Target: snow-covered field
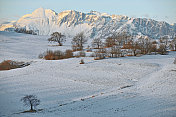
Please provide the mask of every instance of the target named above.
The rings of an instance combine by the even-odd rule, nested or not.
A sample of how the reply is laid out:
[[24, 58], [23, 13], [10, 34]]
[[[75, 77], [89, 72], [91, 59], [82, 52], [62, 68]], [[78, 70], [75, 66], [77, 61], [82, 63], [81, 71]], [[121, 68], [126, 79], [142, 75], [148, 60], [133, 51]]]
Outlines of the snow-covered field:
[[[47, 42], [47, 36], [41, 36], [4, 32], [0, 32], [0, 62], [4, 60], [14, 60], [32, 62], [29, 66], [22, 68], [15, 69], [7, 71], [0, 71], [0, 117], [76, 117], [176, 117], [176, 66], [173, 62], [176, 56], [176, 52], [170, 52], [169, 55], [147, 55], [139, 57], [134, 57], [112, 58], [94, 61], [90, 56], [83, 58], [86, 64], [79, 64], [81, 59], [82, 58], [73, 58], [62, 60], [49, 61], [38, 59], [38, 55], [48, 49], [61, 50], [70, 49], [70, 44], [69, 40], [63, 47], [53, 46]], [[41, 100], [41, 104], [36, 108], [44, 110], [36, 113], [20, 113], [30, 108], [28, 107], [24, 107], [20, 99], [27, 94], [34, 94]]]

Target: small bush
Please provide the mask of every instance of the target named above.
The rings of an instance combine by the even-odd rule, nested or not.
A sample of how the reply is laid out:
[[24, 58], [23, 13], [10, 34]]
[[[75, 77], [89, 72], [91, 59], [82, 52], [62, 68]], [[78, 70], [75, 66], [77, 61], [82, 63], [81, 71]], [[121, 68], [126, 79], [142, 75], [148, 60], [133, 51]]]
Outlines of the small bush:
[[85, 63], [83, 59], [81, 59], [80, 64], [84, 64]]
[[19, 62], [14, 61], [10, 60], [4, 60], [4, 61], [0, 63], [0, 70], [8, 70], [12, 69], [21, 68], [29, 65], [29, 63]]
[[101, 60], [101, 58], [99, 57], [95, 57], [94, 60]]
[[44, 55], [43, 57], [43, 54], [39, 54], [38, 58], [43, 59]]
[[65, 57], [63, 58], [72, 58], [73, 56], [73, 51], [71, 50], [66, 50], [65, 53]]
[[92, 52], [92, 50], [90, 49], [85, 50], [88, 52]]
[[44, 58], [46, 60], [57, 60], [71, 58], [73, 57], [73, 53], [72, 50], [67, 50], [64, 52], [63, 52], [59, 50], [54, 51], [50, 50], [48, 50], [42, 54], [39, 55], [40, 60], [42, 58]]
[[63, 55], [64, 56], [62, 52], [58, 50], [57, 51], [53, 51], [49, 50], [46, 52], [46, 55], [44, 55], [44, 59], [49, 60], [54, 60], [63, 59]]

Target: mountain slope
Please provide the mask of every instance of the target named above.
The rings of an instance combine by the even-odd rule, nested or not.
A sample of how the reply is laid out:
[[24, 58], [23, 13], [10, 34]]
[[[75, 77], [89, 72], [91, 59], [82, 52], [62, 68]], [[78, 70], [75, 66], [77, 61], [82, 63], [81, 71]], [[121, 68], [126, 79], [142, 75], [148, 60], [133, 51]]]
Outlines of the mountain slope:
[[101, 13], [94, 11], [92, 11], [88, 13], [84, 13], [72, 10], [67, 10], [60, 13], [56, 13], [55, 11], [48, 9], [39, 8], [30, 14], [25, 15], [18, 20], [17, 22], [13, 23], [13, 26], [9, 24], [5, 24], [0, 27], [0, 30], [12, 30], [12, 28], [23, 28], [27, 30], [32, 30], [36, 33], [40, 35], [49, 35], [53, 32], [58, 31], [63, 33], [68, 36], [73, 36], [78, 33], [84, 31], [87, 37], [92, 37], [90, 38], [98, 37], [105, 38], [112, 35], [112, 34], [124, 31], [130, 33], [134, 35], [144, 35], [148, 36], [152, 38], [160, 38], [161, 36], [168, 35], [172, 37], [176, 35], [175, 25], [171, 25], [165, 22], [159, 22], [151, 19], [141, 18], [130, 18], [126, 16], [118, 15], [109, 15], [105, 13]]

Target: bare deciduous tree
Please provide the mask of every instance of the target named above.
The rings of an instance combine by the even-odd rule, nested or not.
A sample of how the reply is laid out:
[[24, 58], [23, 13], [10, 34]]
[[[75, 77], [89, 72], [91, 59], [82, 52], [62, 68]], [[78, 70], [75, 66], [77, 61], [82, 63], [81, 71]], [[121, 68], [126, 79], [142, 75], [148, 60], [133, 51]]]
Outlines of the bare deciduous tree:
[[64, 44], [62, 43], [66, 41], [65, 36], [58, 32], [54, 32], [53, 34], [52, 32], [50, 39], [49, 37], [48, 41], [51, 42], [53, 41], [58, 43], [60, 47], [61, 46]]
[[171, 42], [170, 46], [172, 50], [176, 51], [176, 36]]
[[21, 100], [24, 104], [26, 106], [30, 106], [31, 109], [29, 110], [33, 111], [33, 109], [34, 111], [33, 106], [34, 108], [40, 104], [40, 100], [36, 98], [38, 97], [34, 95], [27, 95], [22, 98], [21, 99]]
[[95, 56], [94, 60], [98, 60], [103, 59], [105, 58], [107, 54], [107, 50], [104, 48], [100, 48], [102, 49], [98, 49], [98, 50], [94, 52], [94, 58]]
[[153, 44], [151, 48], [151, 52], [154, 52], [156, 56], [157, 50], [157, 45], [155, 45]]
[[160, 38], [160, 42], [165, 44], [167, 46], [169, 38], [166, 34], [165, 36], [164, 36]]
[[95, 39], [94, 38], [92, 42], [92, 46], [94, 49], [98, 49], [102, 48], [103, 44], [100, 38], [96, 38]]
[[72, 40], [72, 46], [73, 50], [82, 50], [83, 48], [83, 43], [84, 45], [87, 41], [85, 38], [84, 33], [82, 32], [80, 33], [78, 33]]
[[127, 44], [130, 40], [131, 42], [132, 37], [133, 38], [131, 34], [130, 36], [130, 34], [126, 32], [123, 32], [120, 34], [122, 39], [123, 39], [123, 44]]
[[123, 45], [123, 49], [130, 49], [132, 52], [135, 57], [137, 55], [139, 50], [141, 50], [140, 45], [139, 47], [139, 42], [137, 41], [132, 40], [130, 41], [126, 44]]
[[158, 49], [158, 53], [163, 55], [167, 54], [167, 49], [165, 45], [166, 44], [160, 44], [159, 48]]
[[151, 53], [152, 43], [150, 38], [148, 37], [142, 37], [142, 36], [138, 39], [138, 43], [142, 54], [147, 54]]
[[121, 48], [117, 46], [113, 46], [113, 48], [112, 46], [110, 52], [109, 52], [111, 57], [113, 58], [114, 56], [116, 58], [121, 56], [122, 52], [121, 53]]
[[116, 45], [115, 39], [113, 37], [109, 37], [107, 38], [105, 43], [106, 47], [111, 47], [115, 45]]

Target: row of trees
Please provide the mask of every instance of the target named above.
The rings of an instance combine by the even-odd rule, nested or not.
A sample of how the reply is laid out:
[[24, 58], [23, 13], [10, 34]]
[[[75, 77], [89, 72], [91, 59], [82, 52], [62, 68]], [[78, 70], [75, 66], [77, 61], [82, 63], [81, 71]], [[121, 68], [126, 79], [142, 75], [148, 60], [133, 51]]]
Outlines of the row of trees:
[[[74, 37], [73, 38], [71, 44], [72, 42], [72, 49], [75, 51], [79, 51], [83, 49], [83, 43], [84, 45], [87, 41], [85, 38], [84, 33], [82, 32], [80, 33], [79, 33]], [[57, 42], [59, 46], [62, 46], [63, 44], [66, 40], [65, 36], [58, 32], [53, 32], [55, 33], [51, 34], [51, 37], [47, 40], [50, 42]]]
[[[156, 54], [158, 53], [161, 54], [166, 54], [168, 49], [175, 50], [176, 52], [176, 37], [171, 41], [169, 41], [168, 37], [162, 37], [159, 42], [155, 41], [153, 41], [148, 37], [141, 36], [141, 37], [137, 39], [135, 38], [131, 35], [125, 32], [119, 34], [115, 34], [110, 37], [109, 37], [104, 41], [103, 41], [99, 38], [97, 38], [93, 39], [91, 45], [93, 47], [88, 49], [90, 50], [94, 49], [94, 55], [96, 58], [97, 59], [102, 58], [100, 59], [107, 57], [105, 56], [112, 57], [118, 57], [126, 55], [130, 55], [128, 54], [135, 56], [139, 54], [151, 54], [152, 52]], [[74, 37], [73, 38], [71, 44], [72, 42], [72, 47], [73, 51], [79, 51], [83, 50], [83, 46], [87, 41], [85, 37], [83, 32], [80, 33], [79, 33]], [[62, 46], [65, 41], [66, 41], [65, 36], [58, 32], [54, 32], [48, 40], [48, 41], [52, 41], [57, 42], [59, 46]]]

